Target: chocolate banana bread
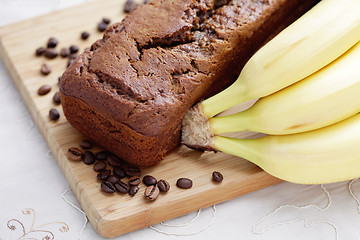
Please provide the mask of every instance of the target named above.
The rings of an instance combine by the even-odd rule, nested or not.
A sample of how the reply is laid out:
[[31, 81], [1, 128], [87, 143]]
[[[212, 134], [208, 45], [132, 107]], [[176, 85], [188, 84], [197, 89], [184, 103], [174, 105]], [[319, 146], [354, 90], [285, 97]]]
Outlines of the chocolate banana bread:
[[317, 0], [158, 0], [154, 0], [146, 4], [138, 7], [120, 22], [109, 27], [101, 40], [96, 42], [70, 65], [63, 75], [60, 84], [61, 100], [66, 118], [79, 131], [133, 165], [144, 167], [154, 165], [180, 142], [181, 121], [186, 111], [196, 102], [220, 91], [231, 84], [237, 77], [245, 63], [264, 43], [314, 5]]

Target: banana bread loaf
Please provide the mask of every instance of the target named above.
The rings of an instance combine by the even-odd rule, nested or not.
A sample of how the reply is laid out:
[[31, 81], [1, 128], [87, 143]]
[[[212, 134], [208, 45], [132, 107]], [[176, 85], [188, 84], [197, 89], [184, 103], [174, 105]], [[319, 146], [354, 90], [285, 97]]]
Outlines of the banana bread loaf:
[[231, 84], [237, 77], [245, 63], [264, 43], [314, 5], [317, 0], [158, 0], [154, 0], [146, 4], [138, 7], [120, 22], [109, 27], [101, 40], [96, 42], [70, 65], [63, 75], [60, 83], [61, 101], [66, 118], [76, 128], [88, 137], [116, 154], [128, 163], [142, 167], [154, 165], [180, 142], [181, 121], [186, 111], [196, 102], [220, 91]]

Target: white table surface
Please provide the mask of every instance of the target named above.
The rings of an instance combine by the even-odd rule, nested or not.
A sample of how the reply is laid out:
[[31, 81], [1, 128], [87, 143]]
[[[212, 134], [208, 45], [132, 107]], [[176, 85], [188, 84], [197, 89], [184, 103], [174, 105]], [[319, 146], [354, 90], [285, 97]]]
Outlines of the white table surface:
[[[164, 240], [171, 239], [249, 239], [259, 240], [288, 239], [295, 240], [340, 239], [345, 240], [360, 239], [360, 218], [358, 197], [360, 197], [360, 181], [348, 181], [323, 185], [299, 185], [286, 182], [216, 205], [216, 209], [211, 207], [202, 210], [199, 214], [196, 212], [165, 222], [169, 224], [185, 225], [176, 227], [159, 225], [152, 226], [168, 234], [160, 233], [150, 228], [141, 229], [116, 238], [116, 240], [131, 239], [143, 240], [154, 239]], [[27, 239], [49, 239], [92, 239], [102, 239], [88, 222], [83, 230], [85, 219], [83, 214], [73, 206], [80, 207], [72, 192], [68, 190], [69, 186], [29, 113], [3, 64], [0, 59], [0, 240]], [[0, 0], [0, 26], [29, 18], [56, 10], [88, 1], [89, 0]], [[72, 202], [73, 207], [67, 201]], [[190, 221], [198, 215], [195, 220]]]

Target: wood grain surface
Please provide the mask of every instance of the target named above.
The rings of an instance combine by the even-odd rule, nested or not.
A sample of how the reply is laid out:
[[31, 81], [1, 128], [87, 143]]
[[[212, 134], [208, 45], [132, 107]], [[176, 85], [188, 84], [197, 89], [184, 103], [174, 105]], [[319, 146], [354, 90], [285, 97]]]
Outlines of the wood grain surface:
[[[103, 193], [100, 189], [100, 183], [96, 178], [97, 173], [89, 166], [82, 163], [69, 161], [65, 155], [69, 147], [78, 147], [79, 143], [84, 137], [65, 120], [61, 107], [52, 103], [52, 97], [58, 89], [58, 78], [66, 68], [67, 59], [59, 57], [50, 61], [42, 57], [36, 57], [34, 54], [36, 47], [45, 46], [48, 37], [56, 37], [60, 41], [56, 49], [76, 44], [83, 50], [93, 42], [102, 37], [96, 28], [97, 23], [104, 17], [108, 17], [115, 21], [119, 21], [125, 16], [122, 10], [124, 1], [114, 0], [98, 0], [87, 4], [63, 10], [0, 28], [0, 54], [15, 84], [22, 96], [33, 118], [48, 144], [55, 158], [92, 225], [99, 234], [105, 237], [113, 237], [198, 210], [280, 182], [280, 180], [269, 175], [253, 164], [245, 160], [221, 153], [203, 153], [191, 150], [183, 146], [178, 147], [155, 167], [142, 169], [143, 175], [149, 174], [159, 179], [166, 179], [171, 185], [170, 191], [160, 195], [156, 201], [150, 202], [143, 197], [145, 186], [141, 183], [139, 192], [133, 197], [129, 195]], [[176, 180], [181, 177], [186, 177], [193, 180], [193, 188], [185, 190], [175, 187]], [[222, 183], [216, 184], [211, 181], [211, 173], [216, 170], [221, 172], [225, 176]], [[37, 96], [37, 89], [44, 84], [48, 84], [52, 86], [51, 92], [45, 96]], [[48, 116], [49, 109], [54, 107], [58, 109], [61, 116], [59, 120], [55, 122], [50, 120]], [[48, 63], [52, 69], [52, 73], [47, 76], [40, 75], [40, 67], [42, 63]], [[91, 33], [90, 39], [84, 41], [80, 39], [80, 33], [85, 30]], [[98, 147], [93, 152], [100, 151]]]

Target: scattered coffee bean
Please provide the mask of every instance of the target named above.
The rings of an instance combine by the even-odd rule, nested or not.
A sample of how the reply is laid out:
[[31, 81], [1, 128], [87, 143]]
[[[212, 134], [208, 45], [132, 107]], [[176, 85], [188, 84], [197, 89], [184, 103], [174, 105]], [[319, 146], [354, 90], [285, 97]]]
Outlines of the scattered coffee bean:
[[95, 160], [95, 156], [93, 152], [89, 151], [85, 151], [83, 154], [83, 162], [88, 165], [90, 165], [94, 164]]
[[42, 85], [38, 90], [38, 92], [37, 90], [38, 95], [42, 96], [48, 94], [51, 90], [51, 86], [49, 85]]
[[126, 173], [129, 177], [134, 176], [140, 176], [141, 174], [141, 170], [139, 168], [132, 166], [130, 166], [126, 168]]
[[50, 48], [55, 48], [57, 45], [58, 44], [58, 40], [56, 38], [53, 37], [49, 38], [49, 39], [47, 43], [47, 47]]
[[100, 172], [106, 169], [106, 163], [103, 161], [98, 161], [94, 164], [93, 168], [96, 172]]
[[108, 23], [109, 25], [111, 21], [112, 20], [106, 17], [105, 16], [102, 20], [102, 22], [108, 25]]
[[129, 190], [129, 186], [124, 182], [120, 180], [121, 181], [119, 181], [114, 184], [117, 191], [119, 191], [121, 193], [127, 193]]
[[140, 184], [140, 180], [139, 176], [133, 176], [129, 178], [129, 185], [134, 186], [136, 186]]
[[158, 187], [155, 185], [150, 185], [152, 186], [148, 186], [145, 190], [145, 191], [144, 195], [146, 199], [151, 200], [156, 200], [160, 192]]
[[85, 139], [83, 140], [79, 143], [79, 144], [81, 148], [86, 149], [91, 149], [93, 147], [93, 143], [90, 141]]
[[150, 0], [144, 0], [144, 3], [142, 4], [147, 4]]
[[155, 177], [154, 179], [154, 177], [150, 175], [145, 175], [147, 176], [144, 176], [142, 180], [145, 185], [148, 186], [152, 185], [156, 185], [157, 181]]
[[58, 82], [59, 84], [62, 78], [62, 76], [59, 76], [58, 78]]
[[135, 6], [133, 5], [135, 5], [133, 1], [134, 0], [127, 0], [125, 3], [123, 11], [126, 13], [130, 13], [134, 8]]
[[223, 180], [223, 176], [220, 172], [216, 171], [215, 170], [212, 174], [212, 180], [216, 182], [221, 182]]
[[120, 178], [114, 175], [110, 175], [107, 180], [107, 181], [112, 183], [113, 184], [114, 184], [119, 181], [120, 181]]
[[157, 184], [158, 187], [161, 192], [168, 192], [170, 189], [170, 184], [165, 180], [162, 179], [158, 181]]
[[108, 156], [109, 152], [105, 151], [101, 151], [99, 152], [98, 152], [95, 156], [97, 160], [106, 160], [107, 156]]
[[81, 161], [82, 159], [83, 151], [81, 149], [73, 147], [70, 147], [68, 150], [67, 156], [70, 160], [77, 161]]
[[193, 183], [191, 182], [193, 181], [187, 178], [179, 178], [177, 181], [176, 186], [180, 188], [185, 189], [191, 188]]
[[53, 97], [53, 103], [57, 104], [58, 105], [61, 103], [60, 94], [59, 92], [56, 92]]
[[101, 180], [106, 180], [110, 177], [111, 173], [111, 171], [109, 170], [104, 170], [100, 172], [99, 172], [97, 176], [98, 179]]
[[139, 188], [138, 186], [130, 186], [129, 190], [129, 194], [132, 196], [133, 196], [138, 192]]
[[113, 172], [113, 174], [119, 177], [119, 178], [123, 178], [126, 177], [126, 172], [123, 168], [119, 166], [120, 167], [114, 167]]
[[97, 27], [98, 31], [103, 32], [105, 31], [108, 25], [109, 24], [103, 23], [105, 22], [102, 22], [98, 23]]
[[72, 53], [69, 55], [69, 59], [72, 59], [74, 60], [80, 55], [76, 53]]
[[107, 193], [114, 193], [116, 191], [114, 185], [112, 183], [105, 181], [101, 183], [101, 187], [102, 191], [106, 192]]
[[69, 51], [70, 49], [70, 53], [73, 53], [71, 54], [76, 53], [79, 51], [79, 47], [75, 45], [71, 45], [73, 46], [70, 46]]
[[49, 59], [53, 59], [57, 57], [58, 56], [58, 52], [54, 49], [52, 48], [47, 48], [44, 53], [44, 56]]
[[117, 167], [122, 166], [122, 162], [121, 159], [116, 156], [112, 154], [111, 154], [106, 157], [108, 158], [106, 158], [108, 163], [112, 166]]
[[60, 56], [64, 58], [69, 56], [70, 54], [70, 50], [67, 48], [62, 48], [60, 51]]
[[88, 39], [90, 35], [89, 32], [85, 31], [81, 33], [81, 39], [84, 40]]
[[41, 74], [45, 76], [50, 74], [51, 72], [51, 68], [48, 64], [44, 63], [43, 65], [42, 63], [40, 70]]
[[45, 52], [46, 48], [42, 47], [40, 47], [36, 49], [35, 54], [36, 56], [40, 56]]
[[49, 118], [54, 121], [58, 120], [60, 117], [60, 115], [57, 109], [53, 108], [51, 110], [50, 108], [49, 114]]

